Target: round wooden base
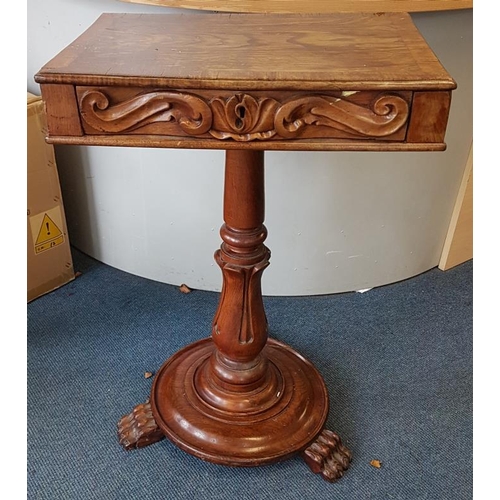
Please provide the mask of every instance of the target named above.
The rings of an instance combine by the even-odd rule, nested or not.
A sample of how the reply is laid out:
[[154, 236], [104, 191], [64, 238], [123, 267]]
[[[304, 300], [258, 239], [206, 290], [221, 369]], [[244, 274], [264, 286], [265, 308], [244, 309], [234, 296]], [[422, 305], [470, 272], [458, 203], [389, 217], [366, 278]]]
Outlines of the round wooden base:
[[[312, 364], [288, 346], [274, 340], [269, 339], [262, 353], [269, 360], [269, 369], [274, 371], [278, 379], [276, 395], [268, 403], [251, 409], [247, 403], [242, 411], [226, 411], [207, 403], [197, 388], [197, 380], [216, 347], [209, 337], [194, 343], [181, 350], [164, 363], [156, 375], [151, 394], [151, 403], [154, 419], [164, 434], [175, 444], [185, 451], [199, 458], [219, 464], [237, 466], [256, 466], [285, 459], [302, 450], [314, 441], [324, 427], [329, 407], [328, 394], [322, 377]], [[241, 392], [242, 400], [252, 401], [256, 394]], [[262, 387], [259, 392], [266, 391]]]

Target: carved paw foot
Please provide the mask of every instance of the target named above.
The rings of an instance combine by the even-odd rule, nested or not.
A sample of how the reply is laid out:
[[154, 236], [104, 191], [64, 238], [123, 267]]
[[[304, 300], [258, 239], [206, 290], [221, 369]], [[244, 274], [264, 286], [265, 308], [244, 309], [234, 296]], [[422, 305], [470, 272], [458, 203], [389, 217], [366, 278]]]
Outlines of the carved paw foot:
[[321, 433], [318, 437], [302, 454], [305, 461], [313, 473], [320, 473], [323, 478], [330, 482], [334, 482], [341, 478], [348, 468], [352, 458], [352, 453], [343, 445], [339, 436], [333, 432], [325, 429]]
[[118, 435], [120, 444], [127, 450], [144, 447], [157, 442], [163, 439], [164, 435], [156, 423], [154, 419], [149, 401], [136, 406], [129, 414], [123, 416], [118, 423]]

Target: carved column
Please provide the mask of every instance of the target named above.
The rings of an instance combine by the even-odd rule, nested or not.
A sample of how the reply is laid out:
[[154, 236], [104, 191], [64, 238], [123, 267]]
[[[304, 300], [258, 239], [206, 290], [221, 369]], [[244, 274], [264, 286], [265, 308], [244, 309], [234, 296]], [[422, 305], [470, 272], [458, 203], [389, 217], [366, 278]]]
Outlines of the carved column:
[[269, 261], [270, 253], [263, 243], [268, 233], [264, 225], [264, 176], [263, 151], [226, 151], [224, 209], [224, 224], [221, 229], [222, 246], [215, 254], [215, 259], [221, 268], [223, 276], [223, 285], [219, 305], [213, 321], [212, 338], [216, 348], [205, 371], [200, 374], [197, 383], [201, 397], [208, 403], [222, 410], [241, 412], [254, 411], [256, 407], [262, 408], [274, 402], [275, 394], [280, 391], [280, 384], [274, 369], [269, 368], [267, 358], [260, 353], [267, 343], [267, 322], [261, 294], [261, 276]]
[[150, 405], [142, 406], [120, 421], [120, 439], [127, 448], [138, 447], [166, 436], [180, 448], [202, 459], [221, 464], [237, 466], [253, 466], [279, 461], [301, 452], [311, 469], [331, 481], [339, 479], [351, 459], [337, 436], [332, 437], [324, 428], [329, 406], [328, 394], [323, 379], [312, 364], [288, 346], [268, 337], [268, 330], [261, 292], [261, 276], [269, 261], [270, 253], [264, 244], [267, 233], [264, 223], [264, 152], [251, 150], [228, 150], [226, 154], [224, 201], [224, 223], [221, 229], [222, 244], [214, 257], [222, 269], [223, 285], [219, 304], [212, 326], [212, 336], [189, 345], [168, 359], [157, 373], [152, 388]]
[[266, 343], [267, 339], [267, 321], [262, 300], [261, 287], [261, 278], [263, 271], [269, 264], [270, 251], [264, 244], [267, 234], [264, 224], [264, 151], [247, 151], [227, 150], [226, 155], [224, 202], [224, 223], [220, 232], [223, 242], [220, 249], [215, 253], [215, 259], [221, 268], [223, 275], [223, 285], [219, 306], [214, 319], [212, 335], [213, 340], [222, 356], [233, 362], [250, 362], [256, 358]]

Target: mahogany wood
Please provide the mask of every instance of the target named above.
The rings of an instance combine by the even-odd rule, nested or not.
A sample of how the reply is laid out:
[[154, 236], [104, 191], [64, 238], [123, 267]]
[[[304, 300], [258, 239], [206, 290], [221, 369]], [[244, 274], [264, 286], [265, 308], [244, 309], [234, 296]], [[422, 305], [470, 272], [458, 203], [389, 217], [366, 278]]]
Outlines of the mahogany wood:
[[174, 89], [296, 90], [403, 90], [454, 89], [455, 84], [421, 36], [407, 13], [363, 14], [341, 13], [326, 15], [162, 14], [104, 14], [76, 40], [43, 67], [36, 77], [38, 83], [64, 83], [76, 85], [150, 86]]
[[145, 447], [164, 439], [164, 434], [158, 426], [152, 414], [151, 405], [149, 401], [138, 405], [128, 414], [123, 416], [118, 423], [118, 435], [120, 444], [127, 450]]
[[158, 15], [104, 14], [85, 33], [42, 68], [36, 77], [48, 110], [48, 141], [59, 144], [226, 149], [224, 223], [221, 229], [222, 245], [214, 256], [222, 271], [223, 286], [210, 337], [189, 345], [167, 360], [156, 375], [151, 392], [151, 402], [136, 407], [119, 421], [119, 440], [126, 449], [145, 446], [166, 436], [179, 447], [200, 458], [227, 465], [249, 466], [270, 463], [300, 452], [312, 470], [332, 482], [342, 476], [352, 457], [337, 435], [323, 428], [328, 414], [328, 395], [324, 382], [312, 364], [288, 346], [269, 338], [261, 290], [261, 275], [269, 263], [270, 252], [264, 244], [267, 233], [264, 223], [264, 150], [322, 150], [426, 151], [443, 150], [453, 81], [417, 31], [408, 14], [341, 14], [331, 15]]
[[327, 139], [316, 139], [285, 141], [245, 142], [225, 141], [222, 146], [220, 140], [212, 139], [195, 139], [178, 136], [172, 137], [153, 135], [120, 135], [115, 136], [111, 135], [101, 135], [76, 137], [68, 136], [48, 136], [47, 141], [53, 144], [91, 145], [102, 146], [113, 146], [124, 145], [136, 147], [170, 148], [189, 149], [262, 150], [301, 151], [442, 151], [446, 149], [446, 144], [442, 142], [436, 143], [423, 142], [419, 143], [391, 142], [353, 140]]
[[[248, 144], [245, 149], [337, 150], [343, 147], [367, 150], [423, 150], [442, 150], [452, 89], [456, 86], [415, 28], [408, 14], [343, 14], [329, 16], [253, 15], [164, 15], [104, 14], [80, 37], [41, 69], [35, 77], [50, 108], [47, 122], [51, 141], [86, 144], [127, 146], [147, 144], [160, 147], [235, 148], [234, 142]], [[59, 100], [52, 94], [60, 89]], [[218, 146], [223, 139], [229, 146]]]
[[244, 94], [237, 91], [202, 91], [194, 92], [132, 88], [82, 87], [77, 86], [78, 104], [84, 130], [87, 135], [123, 133], [231, 139], [239, 142], [315, 138], [353, 138], [401, 141], [405, 138], [412, 96], [411, 92], [356, 91], [311, 93], [259, 91]]
[[[323, 428], [328, 412], [328, 395], [322, 378], [313, 365], [288, 346], [270, 338], [255, 363], [254, 376], [258, 369], [262, 379], [254, 382], [255, 390], [250, 390], [251, 384], [238, 383], [244, 381], [234, 380], [223, 389], [222, 385], [228, 381], [218, 379], [217, 367], [219, 355], [211, 339], [204, 339], [188, 346], [169, 359], [157, 373], [151, 395], [151, 401], [154, 419], [165, 435], [176, 445], [187, 452], [202, 459], [223, 465], [240, 466], [257, 466], [286, 459], [305, 449]], [[224, 370], [236, 376], [238, 366], [243, 367], [242, 377], [248, 377], [252, 362], [238, 364], [225, 361]], [[267, 381], [270, 386], [263, 386], [262, 381]]]
[[322, 378], [312, 365], [289, 347], [268, 339], [268, 326], [262, 299], [261, 286], [262, 273], [269, 263], [270, 252], [264, 244], [267, 233], [264, 223], [264, 154], [260, 151], [235, 150], [226, 152], [224, 195], [224, 224], [221, 229], [222, 245], [214, 256], [222, 270], [223, 284], [219, 305], [213, 321], [212, 339], [203, 340], [187, 347], [165, 363], [156, 376], [151, 395], [154, 418], [162, 430], [175, 444], [198, 457], [225, 465], [254, 466], [283, 459], [304, 449], [323, 428], [328, 412], [328, 395]]
[[407, 142], [438, 142], [444, 142], [444, 136], [448, 119], [451, 97], [451, 92], [416, 92], [414, 95], [412, 109], [412, 119], [408, 131]]
[[336, 481], [342, 477], [349, 466], [352, 459], [352, 454], [343, 444], [339, 436], [333, 432], [325, 429], [321, 433], [315, 441], [303, 452], [302, 456], [307, 464], [314, 473], [320, 473], [323, 478], [330, 482]]
[[62, 85], [48, 84], [43, 86], [43, 97], [45, 105], [45, 111], [50, 134], [64, 136], [82, 136], [83, 134], [80, 122], [78, 108], [75, 96], [75, 88], [71, 85]]

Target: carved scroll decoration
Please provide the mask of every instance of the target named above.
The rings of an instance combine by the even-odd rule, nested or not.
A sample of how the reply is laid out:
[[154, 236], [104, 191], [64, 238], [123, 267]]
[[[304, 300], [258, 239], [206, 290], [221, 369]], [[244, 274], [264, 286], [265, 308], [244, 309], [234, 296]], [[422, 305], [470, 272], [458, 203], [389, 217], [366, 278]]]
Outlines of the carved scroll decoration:
[[125, 101], [111, 106], [109, 99], [101, 90], [89, 90], [80, 98], [80, 109], [82, 118], [93, 128], [100, 131], [113, 133], [128, 132], [152, 123], [175, 121], [184, 132], [190, 135], [200, 135], [209, 131], [212, 125], [212, 113], [207, 103], [201, 98], [192, 94], [172, 91], [158, 91], [143, 93]]
[[[239, 93], [224, 97], [205, 98], [201, 95], [176, 91], [155, 91], [145, 92], [113, 105], [111, 100], [101, 89], [92, 89], [84, 92], [79, 102], [82, 119], [95, 130], [106, 133], [117, 133], [130, 132], [150, 124], [164, 122], [175, 122], [185, 134], [192, 136], [211, 136], [221, 140], [230, 139], [243, 142], [258, 140], [311, 138], [316, 137], [339, 137], [352, 136], [364, 138], [381, 138], [390, 136], [402, 128], [409, 119], [409, 103], [402, 97], [395, 94], [383, 94], [367, 105], [360, 105], [341, 96], [313, 95], [304, 95], [286, 100], [282, 103], [272, 97], [255, 97], [248, 94]], [[325, 132], [325, 128], [339, 131], [341, 135]]]
[[272, 137], [277, 134], [274, 128], [274, 116], [280, 104], [274, 99], [266, 97], [255, 98], [247, 94], [236, 94], [227, 99], [219, 98], [214, 98], [209, 101], [213, 112], [213, 125], [210, 134], [219, 139], [224, 139], [231, 138], [238, 141], [264, 140]]
[[364, 107], [339, 97], [325, 96], [309, 96], [290, 100], [281, 106], [275, 116], [275, 126], [277, 134], [284, 138], [295, 138], [308, 126], [325, 126], [360, 136], [375, 137], [382, 137], [390, 135], [399, 130], [408, 121], [409, 111], [409, 105], [404, 99], [396, 95], [383, 95], [374, 101], [370, 108]]

